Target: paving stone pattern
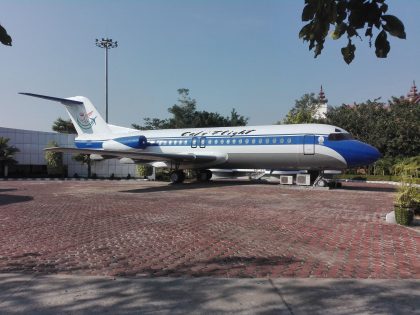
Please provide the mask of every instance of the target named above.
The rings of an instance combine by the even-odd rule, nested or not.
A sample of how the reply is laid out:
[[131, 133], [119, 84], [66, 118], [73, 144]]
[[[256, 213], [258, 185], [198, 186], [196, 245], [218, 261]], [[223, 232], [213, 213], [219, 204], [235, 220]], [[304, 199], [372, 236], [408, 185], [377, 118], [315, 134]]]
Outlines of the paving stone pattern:
[[377, 184], [346, 183], [341, 190], [288, 189], [275, 185], [222, 181], [200, 184], [170, 185], [166, 183], [129, 181], [9, 181], [0, 182], [0, 273], [13, 272], [124, 276], [249, 277], [286, 277], [420, 279], [420, 233], [405, 227], [387, 224], [384, 217], [392, 208], [395, 187]]

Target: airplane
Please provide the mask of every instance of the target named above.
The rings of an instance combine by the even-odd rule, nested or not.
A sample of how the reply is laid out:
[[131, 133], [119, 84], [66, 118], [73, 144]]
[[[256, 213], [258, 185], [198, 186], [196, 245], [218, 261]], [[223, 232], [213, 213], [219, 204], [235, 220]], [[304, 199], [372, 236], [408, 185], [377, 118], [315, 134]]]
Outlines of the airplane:
[[323, 124], [303, 124], [200, 128], [153, 130], [139, 130], [107, 124], [88, 98], [81, 96], [62, 98], [30, 93], [18, 93], [25, 95], [58, 102], [63, 104], [75, 127], [78, 135], [75, 140], [75, 147], [62, 147], [46, 148], [47, 151], [81, 154], [89, 154], [97, 159], [115, 158], [130, 159], [137, 163], [146, 163], [156, 167], [162, 167], [171, 169], [170, 177], [171, 183], [182, 183], [185, 179], [184, 169], [197, 169], [198, 179], [210, 180], [212, 176], [210, 169], [248, 169], [291, 170], [305, 170], [319, 174], [317, 183], [326, 184], [321, 180], [325, 170], [339, 170], [371, 164], [381, 157], [380, 152], [374, 147], [353, 138], [350, 133], [339, 127]]

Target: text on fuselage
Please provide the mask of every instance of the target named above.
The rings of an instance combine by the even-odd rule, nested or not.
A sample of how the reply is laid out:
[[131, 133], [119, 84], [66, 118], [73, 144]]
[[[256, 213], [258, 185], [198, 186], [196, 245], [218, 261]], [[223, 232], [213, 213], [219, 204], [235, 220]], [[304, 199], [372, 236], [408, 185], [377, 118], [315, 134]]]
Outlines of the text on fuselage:
[[202, 136], [230, 136], [232, 137], [238, 135], [246, 135], [251, 133], [252, 132], [257, 131], [253, 129], [249, 129], [247, 130], [236, 131], [226, 130], [202, 131], [196, 132], [192, 132], [188, 131], [181, 134], [181, 136], [189, 137]]

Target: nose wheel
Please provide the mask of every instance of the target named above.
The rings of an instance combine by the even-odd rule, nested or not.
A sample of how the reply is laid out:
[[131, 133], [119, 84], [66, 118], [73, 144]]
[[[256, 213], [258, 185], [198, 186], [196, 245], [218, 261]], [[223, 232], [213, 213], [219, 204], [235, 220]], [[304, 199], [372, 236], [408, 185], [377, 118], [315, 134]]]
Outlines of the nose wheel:
[[175, 184], [180, 183], [182, 183], [185, 179], [185, 173], [181, 170], [175, 170], [170, 173], [170, 179], [171, 183]]

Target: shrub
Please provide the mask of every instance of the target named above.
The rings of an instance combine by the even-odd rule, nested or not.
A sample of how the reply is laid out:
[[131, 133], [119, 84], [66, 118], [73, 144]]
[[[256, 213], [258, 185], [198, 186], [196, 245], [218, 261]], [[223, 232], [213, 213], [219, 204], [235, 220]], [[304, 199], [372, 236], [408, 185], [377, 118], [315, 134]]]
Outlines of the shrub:
[[414, 215], [414, 208], [416, 207], [416, 203], [419, 198], [419, 188], [415, 187], [411, 178], [409, 177], [404, 177], [398, 189], [395, 201], [395, 205], [394, 209], [396, 221], [399, 224], [404, 225], [408, 225], [412, 222]]

